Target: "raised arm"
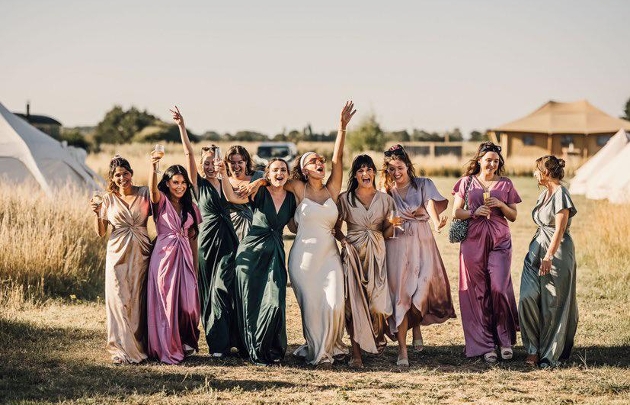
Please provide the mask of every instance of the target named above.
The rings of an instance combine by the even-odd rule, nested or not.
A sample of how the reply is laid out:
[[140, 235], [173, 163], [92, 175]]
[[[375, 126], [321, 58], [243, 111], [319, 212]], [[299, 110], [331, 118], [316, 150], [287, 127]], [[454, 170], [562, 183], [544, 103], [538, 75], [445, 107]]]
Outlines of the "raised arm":
[[186, 168], [189, 173], [195, 196], [198, 196], [197, 179], [197, 171], [193, 148], [188, 136], [183, 117], [180, 112], [177, 106], [174, 106], [175, 110], [170, 109], [169, 111], [173, 114], [173, 119], [178, 126], [181, 140], [187, 162]]
[[352, 101], [347, 101], [341, 112], [339, 128], [334, 147], [332, 161], [332, 168], [331, 175], [326, 184], [335, 201], [341, 190], [343, 178], [343, 152], [345, 144], [346, 130], [347, 125], [350, 121], [355, 113], [354, 104]]
[[151, 164], [149, 178], [149, 188], [150, 198], [152, 203], [157, 204], [160, 200], [160, 193], [157, 186], [158, 183], [157, 178], [157, 174], [156, 172], [158, 164], [161, 158], [156, 156], [152, 151], [151, 158]]
[[216, 160], [214, 164], [215, 171], [221, 174], [221, 184], [224, 195], [227, 201], [232, 203], [239, 204], [244, 204], [249, 202], [249, 197], [246, 195], [242, 197], [238, 195], [233, 189], [228, 177], [226, 169], [225, 164], [222, 160]]

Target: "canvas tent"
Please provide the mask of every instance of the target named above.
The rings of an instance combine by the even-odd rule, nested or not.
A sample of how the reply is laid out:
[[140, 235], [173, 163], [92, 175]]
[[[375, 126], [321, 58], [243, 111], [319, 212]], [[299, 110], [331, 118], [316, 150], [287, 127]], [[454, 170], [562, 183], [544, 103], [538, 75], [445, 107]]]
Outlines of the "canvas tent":
[[19, 183], [30, 181], [40, 186], [50, 196], [56, 188], [67, 186], [69, 184], [81, 189], [92, 190], [102, 188], [97, 182], [99, 176], [95, 173], [83, 162], [75, 158], [67, 147], [29, 124], [24, 120], [9, 111], [0, 102], [0, 178]]
[[570, 193], [578, 195], [584, 195], [587, 191], [589, 182], [593, 183], [595, 178], [599, 176], [597, 173], [601, 170], [618, 155], [630, 141], [630, 134], [621, 129], [610, 139], [604, 147], [578, 169], [570, 184]]
[[612, 203], [620, 204], [623, 203], [630, 203], [630, 167], [630, 142], [627, 142], [625, 146], [604, 166], [593, 174], [586, 185], [586, 197], [590, 199], [607, 199]]

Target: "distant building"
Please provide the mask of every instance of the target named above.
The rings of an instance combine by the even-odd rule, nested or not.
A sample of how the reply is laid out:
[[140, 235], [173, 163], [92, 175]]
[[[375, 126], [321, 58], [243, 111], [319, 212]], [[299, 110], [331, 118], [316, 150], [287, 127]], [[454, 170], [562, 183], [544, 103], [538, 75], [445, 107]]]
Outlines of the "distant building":
[[613, 117], [598, 109], [585, 100], [565, 103], [550, 101], [532, 113], [522, 118], [490, 130], [487, 135], [493, 142], [501, 145], [504, 156], [510, 156], [515, 154], [524, 155], [533, 155], [550, 154], [558, 156], [566, 156], [571, 155], [587, 158], [599, 151], [615, 133], [622, 129], [630, 132], [630, 121]]
[[26, 108], [26, 114], [18, 113], [13, 113], [16, 115], [27, 121], [30, 124], [45, 133], [56, 139], [60, 139], [61, 131], [62, 124], [58, 121], [50, 117], [42, 115], [34, 115], [30, 114], [30, 103], [27, 103]]

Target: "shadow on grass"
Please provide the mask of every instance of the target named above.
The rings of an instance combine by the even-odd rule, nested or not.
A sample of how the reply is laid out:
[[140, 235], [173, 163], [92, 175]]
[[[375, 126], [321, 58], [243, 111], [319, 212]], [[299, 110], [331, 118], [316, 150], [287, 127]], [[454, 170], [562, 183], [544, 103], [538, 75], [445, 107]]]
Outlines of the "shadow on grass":
[[[0, 403], [31, 400], [68, 401], [83, 398], [96, 398], [116, 401], [135, 395], [178, 396], [188, 394], [208, 394], [230, 391], [241, 392], [262, 391], [278, 389], [299, 389], [312, 384], [308, 382], [267, 381], [266, 369], [286, 373], [288, 381], [298, 373], [307, 373], [314, 368], [306, 366], [303, 361], [289, 354], [298, 347], [292, 344], [288, 349], [286, 358], [280, 367], [267, 368], [252, 366], [240, 358], [211, 359], [205, 355], [192, 356], [179, 366], [168, 366], [153, 362], [132, 366], [113, 366], [95, 357], [94, 353], [104, 349], [103, 334], [83, 329], [42, 327], [23, 322], [0, 318]], [[523, 364], [525, 353], [521, 348], [516, 348], [514, 360], [489, 366], [480, 359], [468, 359], [463, 356], [463, 346], [427, 346], [423, 352], [417, 353], [410, 348], [410, 369], [401, 369], [396, 366], [397, 347], [390, 344], [381, 356], [364, 355], [365, 368], [355, 372], [368, 374], [412, 370], [430, 370], [435, 373], [483, 373], [495, 366], [518, 373], [534, 371]], [[597, 346], [576, 348], [564, 368], [630, 367], [630, 345], [609, 347]], [[224, 367], [243, 368], [243, 375], [259, 375], [258, 379], [223, 379]], [[347, 364], [347, 359], [335, 363], [331, 370], [320, 372], [335, 373], [354, 372]]]

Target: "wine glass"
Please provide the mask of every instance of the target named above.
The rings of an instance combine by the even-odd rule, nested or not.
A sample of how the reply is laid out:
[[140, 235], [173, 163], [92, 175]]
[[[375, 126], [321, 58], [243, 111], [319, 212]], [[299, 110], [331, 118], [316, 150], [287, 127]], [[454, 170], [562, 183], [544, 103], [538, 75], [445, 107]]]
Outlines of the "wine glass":
[[[487, 204], [489, 199], [490, 199], [490, 192], [488, 191], [484, 191], [483, 194], [484, 204]], [[490, 218], [490, 214], [488, 214], [487, 216], [488, 220]]]
[[397, 238], [396, 233], [396, 228], [399, 227], [395, 224], [400, 218], [396, 209], [395, 208], [390, 211], [388, 221], [394, 225], [393, 234], [393, 236], [389, 239], [395, 239]]
[[[153, 156], [158, 157], [159, 159], [163, 158], [163, 157], [165, 153], [164, 145], [160, 144], [155, 144], [153, 152]], [[158, 174], [163, 173], [159, 170], [159, 166], [160, 162], [158, 160], [156, 167], [155, 173]]]
[[[102, 192], [98, 190], [94, 190], [92, 194], [91, 201], [91, 202], [96, 204], [100, 206], [103, 202], [103, 197]], [[101, 218], [100, 214], [97, 214], [99, 219]]]
[[[220, 147], [216, 147], [214, 153], [214, 162], [220, 162], [222, 158], [221, 153]], [[222, 176], [221, 173], [217, 173], [217, 178], [218, 180], [222, 180]]]

